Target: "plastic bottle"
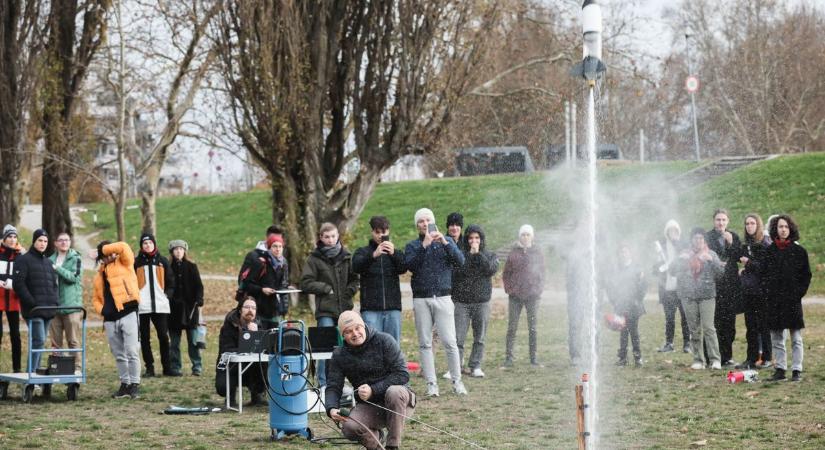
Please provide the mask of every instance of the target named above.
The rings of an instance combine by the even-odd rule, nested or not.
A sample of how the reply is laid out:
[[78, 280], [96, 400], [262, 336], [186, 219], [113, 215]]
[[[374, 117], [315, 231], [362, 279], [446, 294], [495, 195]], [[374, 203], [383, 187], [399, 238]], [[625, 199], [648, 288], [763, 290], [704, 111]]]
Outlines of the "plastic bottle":
[[729, 371], [727, 375], [727, 381], [732, 384], [744, 382], [752, 383], [758, 381], [758, 372], [754, 370], [744, 370], [735, 372]]

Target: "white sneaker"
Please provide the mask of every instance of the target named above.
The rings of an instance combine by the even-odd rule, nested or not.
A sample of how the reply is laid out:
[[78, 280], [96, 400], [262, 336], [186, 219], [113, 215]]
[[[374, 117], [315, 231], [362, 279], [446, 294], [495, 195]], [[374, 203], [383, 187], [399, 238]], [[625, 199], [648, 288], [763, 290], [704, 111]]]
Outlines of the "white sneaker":
[[439, 388], [437, 384], [435, 383], [428, 383], [427, 386], [427, 396], [430, 397], [438, 397], [439, 395]]
[[711, 365], [711, 369], [717, 370], [721, 370], [722, 367], [720, 362], [718, 361], [714, 361]]
[[480, 367], [477, 367], [473, 369], [471, 375], [473, 377], [480, 378], [484, 378], [485, 376], [485, 374]]
[[451, 380], [452, 379], [451, 374], [449, 371], [446, 371], [442, 376], [443, 379]]
[[468, 395], [468, 392], [462, 381], [458, 380], [458, 381], [453, 382], [453, 389], [456, 395]]
[[689, 367], [693, 370], [702, 370], [705, 368], [703, 363], [699, 362], [695, 362]]

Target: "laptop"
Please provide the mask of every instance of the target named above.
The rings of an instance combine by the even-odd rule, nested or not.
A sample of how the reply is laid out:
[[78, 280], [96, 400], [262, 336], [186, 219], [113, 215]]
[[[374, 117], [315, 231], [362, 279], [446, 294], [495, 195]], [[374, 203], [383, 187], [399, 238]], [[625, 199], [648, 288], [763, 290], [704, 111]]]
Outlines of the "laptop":
[[277, 330], [260, 330], [254, 331], [240, 330], [237, 353], [271, 353], [274, 347], [273, 331], [277, 334]]
[[331, 326], [326, 327], [308, 327], [308, 335], [311, 351], [314, 353], [319, 353], [332, 352], [335, 347], [339, 345], [339, 339], [337, 327]]

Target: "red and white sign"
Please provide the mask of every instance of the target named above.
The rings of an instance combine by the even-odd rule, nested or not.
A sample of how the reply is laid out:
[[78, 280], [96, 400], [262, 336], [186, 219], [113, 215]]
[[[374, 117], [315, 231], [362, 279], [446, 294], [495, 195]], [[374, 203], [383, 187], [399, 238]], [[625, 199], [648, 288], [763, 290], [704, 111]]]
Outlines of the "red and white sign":
[[699, 81], [697, 77], [692, 75], [686, 78], [685, 83], [685, 89], [690, 93], [695, 93], [699, 88]]

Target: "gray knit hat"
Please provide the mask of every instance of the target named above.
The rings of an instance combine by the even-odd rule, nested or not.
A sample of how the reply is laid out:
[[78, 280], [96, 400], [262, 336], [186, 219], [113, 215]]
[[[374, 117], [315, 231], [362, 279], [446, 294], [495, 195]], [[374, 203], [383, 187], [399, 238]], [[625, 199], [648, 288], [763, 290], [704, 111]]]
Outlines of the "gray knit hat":
[[13, 234], [19, 237], [18, 231], [13, 225], [9, 224], [7, 224], [3, 229], [3, 235], [2, 239], [4, 240], [9, 236]]
[[179, 247], [183, 248], [186, 251], [188, 251], [188, 244], [186, 241], [182, 240], [173, 240], [169, 242], [168, 247], [169, 251], [171, 252], [174, 248]]

